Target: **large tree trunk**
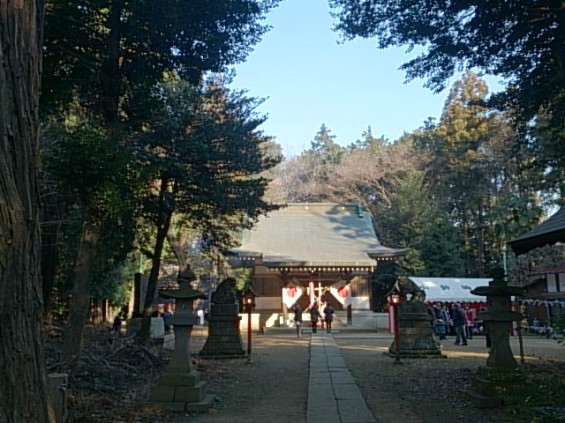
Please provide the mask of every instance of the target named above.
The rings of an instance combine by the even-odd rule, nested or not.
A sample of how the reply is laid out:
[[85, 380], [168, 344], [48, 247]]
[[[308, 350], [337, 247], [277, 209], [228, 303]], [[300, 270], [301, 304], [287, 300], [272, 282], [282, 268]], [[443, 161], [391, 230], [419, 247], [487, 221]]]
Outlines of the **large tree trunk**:
[[55, 283], [55, 275], [60, 261], [59, 258], [59, 249], [58, 245], [59, 237], [59, 227], [57, 227], [46, 231], [44, 227], [42, 230], [41, 236], [42, 242], [41, 269], [41, 275], [43, 284], [44, 320], [47, 326], [51, 326], [52, 320], [52, 315], [51, 311], [52, 303], [52, 293]]
[[152, 267], [150, 273], [145, 300], [141, 327], [139, 336], [141, 344], [149, 344], [150, 338], [150, 331], [151, 317], [154, 311], [153, 302], [157, 287], [163, 249], [164, 245], [171, 223], [173, 212], [167, 205], [166, 201], [168, 182], [167, 180], [162, 180], [160, 190], [160, 211], [157, 224], [158, 229], [156, 237], [155, 245], [152, 257]]
[[96, 255], [97, 244], [99, 237], [99, 225], [91, 218], [87, 217], [74, 269], [73, 278], [72, 300], [70, 306], [68, 321], [64, 332], [63, 355], [62, 357], [63, 369], [68, 370], [73, 368], [80, 355], [84, 330], [89, 309], [90, 291], [90, 282], [92, 278], [92, 271]]
[[41, 36], [43, 16], [43, 1], [3, 0], [0, 4], [0, 314], [2, 321], [0, 328], [0, 421], [8, 423], [15, 422], [55, 422], [49, 399], [43, 351], [42, 314], [42, 292], [39, 261], [40, 253], [37, 170], [38, 158], [38, 106], [41, 60]]

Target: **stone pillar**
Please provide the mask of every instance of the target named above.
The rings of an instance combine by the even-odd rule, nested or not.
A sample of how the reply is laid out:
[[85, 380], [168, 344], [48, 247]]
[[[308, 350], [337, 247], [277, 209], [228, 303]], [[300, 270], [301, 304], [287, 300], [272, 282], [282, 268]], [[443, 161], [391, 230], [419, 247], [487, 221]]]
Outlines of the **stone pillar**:
[[67, 422], [67, 412], [66, 391], [68, 387], [68, 374], [64, 373], [50, 373], [48, 376], [48, 384], [54, 412], [57, 423]]

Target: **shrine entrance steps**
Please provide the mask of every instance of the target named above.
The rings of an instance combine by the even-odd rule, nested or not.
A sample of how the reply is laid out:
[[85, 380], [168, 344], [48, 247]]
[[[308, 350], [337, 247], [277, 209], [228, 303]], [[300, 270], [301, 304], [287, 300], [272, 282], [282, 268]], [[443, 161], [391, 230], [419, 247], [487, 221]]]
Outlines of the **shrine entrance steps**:
[[[371, 333], [376, 334], [378, 331], [374, 329], [369, 329], [361, 327], [338, 327], [332, 326], [332, 333], [338, 334], [363, 333]], [[265, 335], [277, 335], [296, 334], [296, 327], [264, 327], [261, 332]], [[313, 334], [310, 326], [306, 325], [303, 327], [302, 334], [310, 336], [309, 335]], [[317, 328], [317, 334], [327, 334], [326, 329]]]

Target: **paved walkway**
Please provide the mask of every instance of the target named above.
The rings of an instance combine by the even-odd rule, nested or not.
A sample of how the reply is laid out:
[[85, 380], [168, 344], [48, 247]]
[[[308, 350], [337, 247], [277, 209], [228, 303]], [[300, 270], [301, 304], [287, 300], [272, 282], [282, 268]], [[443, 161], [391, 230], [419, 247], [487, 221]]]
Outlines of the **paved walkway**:
[[324, 331], [311, 335], [310, 348], [310, 366], [308, 396], [307, 423], [375, 423], [376, 419], [368, 408], [355, 382], [346, 365], [339, 349], [336, 344], [332, 335]]

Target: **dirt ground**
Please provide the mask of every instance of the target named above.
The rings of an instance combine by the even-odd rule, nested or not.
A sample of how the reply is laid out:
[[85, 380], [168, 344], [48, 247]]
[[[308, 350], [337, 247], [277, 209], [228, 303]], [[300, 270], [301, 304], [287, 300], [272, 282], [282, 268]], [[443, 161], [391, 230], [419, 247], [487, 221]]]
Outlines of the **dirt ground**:
[[[309, 363], [309, 334], [300, 340], [291, 335], [266, 336], [255, 333], [252, 339], [252, 362], [246, 359], [220, 360], [203, 360], [195, 357], [195, 365], [206, 382], [208, 391], [216, 395], [214, 406], [207, 413], [189, 414], [166, 414], [143, 406], [151, 385], [163, 371], [165, 362], [152, 365], [150, 374], [140, 375], [138, 381], [132, 376], [128, 379], [129, 387], [117, 397], [103, 400], [97, 392], [86, 394], [70, 387], [74, 408], [72, 422], [153, 423], [170, 423], [201, 422], [230, 423], [263, 421], [268, 422], [306, 422]], [[462, 396], [461, 390], [469, 386], [471, 377], [478, 368], [485, 365], [487, 354], [483, 337], [469, 340], [469, 346], [456, 346], [446, 340], [443, 350], [448, 359], [405, 359], [397, 366], [392, 358], [384, 354], [391, 342], [390, 338], [385, 339], [366, 334], [337, 334], [333, 336], [370, 409], [379, 423], [425, 423], [433, 421], [464, 421], [468, 423], [486, 423], [511, 421], [498, 409], [480, 410]], [[531, 341], [524, 339], [525, 359], [541, 362], [546, 358], [565, 361], [565, 350], [551, 339], [537, 338]], [[194, 328], [190, 350], [197, 353], [203, 347], [206, 334], [204, 328]], [[105, 414], [88, 412], [92, 407], [105, 408]], [[513, 352], [519, 353], [517, 341], [513, 339]]]

